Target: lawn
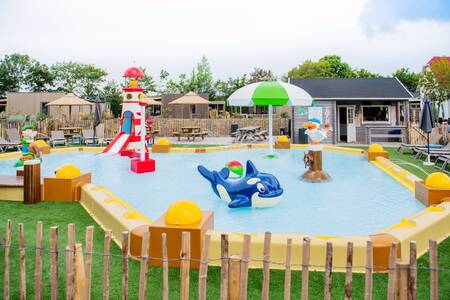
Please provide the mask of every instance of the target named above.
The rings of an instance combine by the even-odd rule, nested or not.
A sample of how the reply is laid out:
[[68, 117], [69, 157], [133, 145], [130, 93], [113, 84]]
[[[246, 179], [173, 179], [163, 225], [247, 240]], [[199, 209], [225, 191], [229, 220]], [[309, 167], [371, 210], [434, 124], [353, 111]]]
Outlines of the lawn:
[[[21, 203], [16, 202], [0, 201], [0, 236], [4, 237], [6, 220], [11, 219], [13, 223], [13, 245], [11, 263], [11, 299], [17, 299], [19, 294], [18, 284], [19, 276], [18, 268], [17, 233], [18, 222], [24, 224], [27, 249], [26, 267], [27, 271], [27, 295], [32, 298], [34, 286], [34, 255], [35, 231], [37, 221], [44, 221], [44, 248], [49, 249], [49, 226], [59, 226], [59, 237], [58, 241], [60, 248], [66, 245], [67, 224], [73, 222], [77, 225], [77, 241], [84, 244], [85, 226], [94, 225], [94, 250], [99, 255], [94, 255], [92, 273], [92, 299], [99, 299], [102, 295], [102, 265], [103, 231], [91, 218], [78, 203], [63, 203], [43, 202], [37, 205], [25, 206]], [[450, 291], [450, 237], [439, 245], [439, 267], [445, 269], [440, 272], [440, 279], [439, 283], [441, 299], [449, 299]], [[121, 290], [121, 263], [120, 250], [114, 243], [112, 250], [110, 281], [110, 294], [112, 299], [120, 298]], [[429, 275], [427, 270], [429, 257], [425, 255], [418, 260], [418, 294], [417, 299], [424, 299], [428, 298]], [[162, 284], [162, 273], [161, 268], [151, 267], [148, 276], [148, 296], [153, 299], [161, 298]], [[262, 270], [249, 270], [248, 299], [259, 299], [262, 286]], [[208, 280], [207, 291], [209, 299], [219, 299], [220, 285], [220, 268], [210, 267], [208, 273]], [[284, 271], [271, 270], [270, 299], [283, 299]], [[311, 272], [310, 277], [310, 299], [323, 299], [323, 282], [324, 274], [319, 272]], [[139, 264], [135, 261], [130, 260], [130, 282], [129, 291], [130, 299], [136, 299], [138, 294]], [[387, 279], [387, 274], [374, 274], [374, 299], [386, 299]], [[344, 273], [333, 273], [333, 299], [343, 299], [344, 281]], [[179, 270], [175, 268], [169, 270], [170, 294], [171, 299], [179, 298]], [[50, 287], [49, 276], [49, 251], [44, 251], [44, 280], [43, 284], [44, 299], [49, 298]], [[354, 299], [362, 299], [364, 294], [364, 276], [355, 273], [353, 283]], [[65, 263], [64, 254], [59, 255], [59, 297], [64, 298]], [[300, 294], [301, 286], [301, 272], [292, 272], [292, 297], [298, 299]], [[190, 298], [197, 299], [198, 270], [191, 270]], [[393, 149], [388, 149], [391, 153], [393, 159], [406, 161], [414, 164], [418, 163], [408, 155], [397, 154]], [[0, 275], [3, 279], [4, 263], [4, 247], [0, 247]], [[426, 176], [414, 166], [404, 166], [422, 178]], [[428, 172], [436, 170], [432, 168], [425, 168]], [[0, 285], [0, 292], [3, 293], [3, 285]]]

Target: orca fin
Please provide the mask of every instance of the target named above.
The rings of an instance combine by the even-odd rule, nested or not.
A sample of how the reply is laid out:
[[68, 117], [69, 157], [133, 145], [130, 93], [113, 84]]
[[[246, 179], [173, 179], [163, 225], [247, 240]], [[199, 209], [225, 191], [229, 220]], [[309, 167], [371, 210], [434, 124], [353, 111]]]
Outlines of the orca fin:
[[210, 171], [203, 166], [199, 165], [197, 168], [200, 174], [206, 179], [212, 183], [214, 183], [214, 177], [213, 172]]
[[237, 195], [236, 198], [231, 201], [228, 205], [229, 208], [246, 207], [251, 207], [251, 200], [247, 197], [243, 195]]
[[223, 168], [219, 173], [220, 176], [224, 179], [228, 179], [230, 172], [231, 171], [227, 168]]
[[246, 175], [252, 175], [258, 173], [258, 171], [255, 165], [249, 160], [248, 159], [246, 166]]

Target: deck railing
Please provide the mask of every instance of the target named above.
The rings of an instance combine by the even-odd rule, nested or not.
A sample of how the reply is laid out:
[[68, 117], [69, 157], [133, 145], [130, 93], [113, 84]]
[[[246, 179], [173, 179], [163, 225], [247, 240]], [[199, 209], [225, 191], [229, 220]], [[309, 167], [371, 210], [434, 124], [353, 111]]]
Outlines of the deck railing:
[[[202, 300], [207, 299], [208, 277], [208, 266], [211, 261], [221, 261], [220, 276], [220, 299], [247, 299], [249, 281], [254, 281], [255, 272], [249, 273], [251, 235], [244, 234], [242, 252], [237, 255], [229, 252], [227, 233], [221, 235], [221, 257], [211, 258], [209, 254], [210, 236], [206, 234], [203, 240], [200, 260], [191, 258], [190, 232], [183, 232], [179, 258], [168, 258], [167, 250], [169, 246], [167, 236], [163, 232], [161, 245], [150, 244], [150, 232], [145, 232], [142, 239], [141, 256], [135, 257], [139, 262], [139, 283], [131, 288], [129, 273], [131, 269], [129, 251], [129, 232], [122, 232], [121, 250], [120, 254], [112, 253], [111, 248], [112, 235], [110, 230], [104, 231], [103, 251], [94, 252], [94, 226], [87, 226], [85, 233], [85, 246], [77, 241], [75, 224], [69, 224], [67, 230], [67, 245], [59, 245], [62, 238], [58, 227], [54, 226], [49, 228], [49, 246], [43, 246], [44, 227], [42, 222], [38, 222], [36, 227], [35, 244], [25, 240], [24, 225], [18, 223], [18, 244], [12, 244], [12, 222], [7, 220], [5, 235], [0, 245], [0, 250], [4, 250], [3, 299], [24, 299], [30, 292], [30, 285], [27, 281], [26, 264], [30, 259], [34, 259], [34, 279], [32, 291], [36, 299], [43, 299], [44, 292], [52, 299], [57, 299], [63, 285], [66, 299], [90, 299], [94, 288], [97, 295], [101, 292], [103, 299], [118, 298], [120, 293], [122, 299], [145, 299], [156, 292], [147, 287], [147, 280], [154, 280], [162, 285], [162, 299], [169, 299], [169, 286], [174, 283], [169, 280], [169, 261], [176, 261], [180, 263], [179, 291], [180, 299], [184, 300], [195, 294]], [[450, 269], [438, 268], [438, 253], [436, 241], [429, 240], [429, 265], [417, 265], [416, 244], [413, 240], [410, 244], [410, 259], [406, 261], [397, 260], [397, 243], [393, 243], [391, 247], [388, 275], [387, 299], [417, 299], [418, 270], [425, 269], [429, 272], [429, 289], [430, 299], [434, 300], [439, 298], [438, 277], [440, 272], [444, 282], [450, 279]], [[309, 262], [311, 247], [309, 238], [304, 238], [302, 242], [303, 253], [301, 263], [290, 260], [294, 241], [288, 237], [287, 242], [285, 261], [271, 261], [271, 232], [266, 232], [264, 241], [263, 258], [260, 262], [262, 267], [261, 299], [269, 299], [270, 277], [270, 266], [277, 264], [284, 266], [284, 299], [290, 299], [291, 295], [297, 295], [304, 299], [308, 299], [310, 295], [319, 293], [316, 287], [314, 291], [309, 282], [310, 274], [309, 269], [313, 267]], [[323, 267], [325, 271], [323, 289], [324, 299], [331, 299], [332, 292], [333, 270], [341, 268], [345, 271], [345, 285], [338, 298], [350, 299], [354, 296], [353, 289], [353, 268], [361, 268], [365, 269], [364, 280], [364, 299], [372, 299], [373, 294], [382, 292], [374, 289], [373, 273], [375, 268], [372, 241], [367, 241], [366, 263], [362, 266], [353, 266], [353, 242], [347, 244], [347, 262], [345, 266], [333, 266], [333, 243], [329, 241], [326, 248], [326, 254]], [[121, 263], [121, 290], [114, 290], [114, 294], [110, 294], [111, 259]], [[190, 292], [190, 263], [194, 262], [199, 263], [198, 282], [198, 291], [194, 293]], [[93, 264], [93, 258], [102, 258], [102, 285], [92, 286], [92, 270], [101, 264]], [[301, 267], [301, 289], [292, 291], [291, 267]], [[162, 265], [162, 277], [154, 277], [155, 272], [149, 273], [149, 260], [159, 260]], [[149, 247], [162, 247], [162, 257], [149, 257]], [[19, 269], [12, 269], [11, 254], [18, 254]], [[12, 272], [19, 272], [18, 286], [12, 284], [11, 277]], [[61, 260], [65, 261], [65, 269], [61, 269]], [[61, 282], [61, 271], [66, 279]], [[421, 282], [422, 287], [427, 283]]]

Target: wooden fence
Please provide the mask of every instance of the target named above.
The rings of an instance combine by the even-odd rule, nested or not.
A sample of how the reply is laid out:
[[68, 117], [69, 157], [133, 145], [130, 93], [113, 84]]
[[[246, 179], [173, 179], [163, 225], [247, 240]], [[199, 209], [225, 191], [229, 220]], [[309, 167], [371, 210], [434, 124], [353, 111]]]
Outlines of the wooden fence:
[[[181, 119], [161, 118], [157, 117], [152, 119], [155, 121], [154, 128], [160, 131], [159, 136], [172, 136], [174, 131], [180, 132], [182, 126], [195, 126], [200, 127], [203, 131], [207, 131], [209, 136], [230, 136], [231, 125], [236, 123], [239, 127], [254, 126], [259, 126], [263, 129], [268, 130], [268, 118], [252, 118], [230, 119]], [[24, 124], [31, 124], [35, 125], [38, 131], [46, 135], [50, 135], [50, 131], [59, 129], [65, 127], [79, 127], [87, 129], [92, 128], [93, 120], [81, 120], [68, 122], [64, 121], [48, 119], [42, 121], [24, 122], [0, 122], [0, 136], [5, 138], [5, 128], [16, 128], [19, 130]], [[112, 137], [116, 135], [119, 129], [119, 119], [108, 119], [102, 121], [105, 125], [105, 136]], [[273, 118], [273, 133], [278, 135], [281, 128], [288, 129], [288, 119], [277, 117]]]
[[[32, 250], [35, 254], [34, 289], [35, 299], [42, 299], [43, 287], [50, 288], [51, 299], [58, 299], [58, 272], [59, 274], [58, 262], [61, 258], [61, 254], [65, 253], [65, 287], [66, 299], [91, 299], [91, 291], [93, 260], [94, 255], [101, 256], [103, 261], [102, 285], [93, 287], [102, 290], [103, 299], [110, 299], [110, 270], [112, 253], [111, 246], [112, 235], [110, 229], [104, 232], [103, 252], [97, 253], [93, 251], [93, 225], [86, 228], [84, 247], [76, 241], [75, 224], [68, 224], [67, 246], [58, 245], [58, 227], [50, 227], [50, 248], [43, 248], [43, 222], [37, 223], [35, 248], [25, 243], [23, 224], [18, 224], [18, 245], [11, 244], [12, 227], [11, 220], [7, 221], [4, 243], [0, 244], [5, 250], [3, 288], [3, 299], [17, 298], [16, 287], [10, 286], [11, 262], [11, 251], [19, 251], [19, 299], [25, 299], [27, 286], [26, 275], [26, 250]], [[228, 235], [221, 235], [221, 258], [209, 258], [210, 235], [205, 235], [201, 252], [200, 265], [198, 280], [198, 299], [203, 300], [207, 299], [208, 263], [213, 260], [221, 260], [220, 280], [220, 299], [247, 299], [247, 288], [249, 280], [249, 271], [251, 235], [243, 235], [242, 254], [230, 255], [228, 245]], [[429, 267], [421, 267], [417, 265], [416, 244], [413, 240], [410, 244], [410, 261], [401, 261], [397, 259], [397, 242], [391, 245], [388, 276], [387, 299], [416, 299], [418, 268], [426, 268], [429, 272], [430, 300], [438, 299], [438, 271], [447, 271], [438, 267], [437, 243], [429, 240]], [[266, 232], [263, 251], [262, 268], [263, 276], [261, 294], [261, 299], [269, 300], [270, 274], [270, 264], [281, 264], [285, 266], [284, 287], [284, 299], [290, 299], [291, 294], [296, 294], [304, 300], [317, 291], [310, 290], [309, 277], [309, 268], [313, 267], [309, 262], [311, 247], [309, 238], [304, 238], [302, 242], [303, 251], [301, 264], [292, 262], [291, 255], [293, 240], [287, 238], [286, 257], [284, 262], [271, 262], [271, 232]], [[352, 282], [353, 268], [365, 268], [364, 299], [371, 299], [374, 293], [373, 282], [374, 262], [372, 241], [367, 241], [367, 256], [365, 266], [353, 266], [353, 242], [347, 244], [347, 266], [333, 266], [333, 243], [328, 240], [324, 265], [324, 299], [331, 299], [331, 291], [333, 276], [333, 268], [345, 268], [345, 286], [341, 293], [343, 299], [351, 299], [353, 295]], [[150, 245], [150, 232], [144, 232], [140, 257], [136, 258], [140, 261], [138, 299], [145, 299], [153, 292], [147, 289], [149, 259], [162, 261], [162, 278], [153, 278], [158, 282], [162, 282], [162, 299], [169, 299], [169, 263], [166, 234], [162, 233], [162, 243], [158, 245]], [[180, 261], [180, 299], [184, 300], [189, 298], [190, 280], [190, 263], [195, 260], [191, 258], [190, 232], [183, 232], [182, 236], [180, 257], [175, 260]], [[121, 286], [121, 299], [129, 299], [129, 232], [123, 232], [120, 258], [122, 263]], [[301, 290], [291, 292], [291, 269], [293, 265], [301, 267]], [[43, 251], [50, 253], [50, 285], [43, 283], [43, 269], [49, 267], [43, 265]], [[162, 257], [148, 257], [150, 247], [162, 247]]]
[[[446, 144], [450, 141], [449, 125], [445, 124], [438, 124], [432, 131], [430, 134], [430, 143], [437, 144]], [[411, 125], [411, 123], [408, 127], [409, 143], [414, 144], [422, 145], [427, 143], [427, 134], [422, 131], [418, 125]]]

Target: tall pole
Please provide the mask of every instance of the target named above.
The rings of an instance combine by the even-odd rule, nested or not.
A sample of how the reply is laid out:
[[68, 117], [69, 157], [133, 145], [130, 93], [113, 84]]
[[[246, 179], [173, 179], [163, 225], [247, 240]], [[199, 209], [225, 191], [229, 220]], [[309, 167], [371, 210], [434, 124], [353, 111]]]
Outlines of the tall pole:
[[145, 137], [146, 133], [145, 120], [145, 107], [143, 104], [141, 107], [141, 144], [140, 155], [140, 159], [141, 161], [145, 161]]
[[273, 106], [271, 105], [270, 104], [268, 108], [269, 118], [269, 155], [273, 155], [273, 123]]

